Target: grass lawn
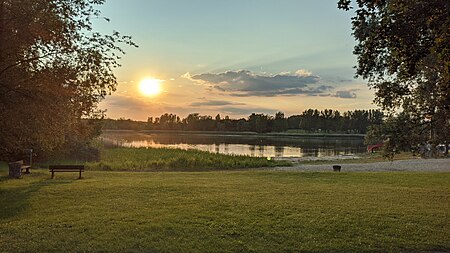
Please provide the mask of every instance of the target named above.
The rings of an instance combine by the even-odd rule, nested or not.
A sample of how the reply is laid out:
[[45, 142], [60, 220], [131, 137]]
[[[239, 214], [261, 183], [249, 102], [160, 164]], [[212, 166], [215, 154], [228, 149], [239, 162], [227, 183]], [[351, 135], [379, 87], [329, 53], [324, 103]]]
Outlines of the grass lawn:
[[383, 252], [440, 251], [450, 250], [449, 196], [450, 173], [312, 173], [268, 171], [176, 172], [120, 172], [86, 171], [82, 180], [76, 180], [77, 173], [56, 173], [56, 179], [52, 180], [47, 170], [36, 170], [19, 180], [6, 179], [7, 171], [4, 167], [0, 171], [0, 252], [82, 252], [86, 251], [123, 252], [289, 252], [295, 251], [350, 252], [379, 251]]

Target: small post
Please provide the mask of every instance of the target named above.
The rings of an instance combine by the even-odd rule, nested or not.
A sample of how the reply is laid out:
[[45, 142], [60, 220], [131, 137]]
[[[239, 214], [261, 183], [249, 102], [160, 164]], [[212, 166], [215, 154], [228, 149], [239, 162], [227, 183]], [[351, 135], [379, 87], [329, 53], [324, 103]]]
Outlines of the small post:
[[29, 149], [29, 165], [31, 168], [32, 164], [32, 159], [33, 149]]

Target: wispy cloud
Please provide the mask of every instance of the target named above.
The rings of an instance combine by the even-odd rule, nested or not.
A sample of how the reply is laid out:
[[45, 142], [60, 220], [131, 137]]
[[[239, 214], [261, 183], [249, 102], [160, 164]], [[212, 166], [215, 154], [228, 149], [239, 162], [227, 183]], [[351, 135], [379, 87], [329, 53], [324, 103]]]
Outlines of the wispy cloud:
[[246, 117], [252, 113], [262, 113], [272, 115], [273, 115], [280, 110], [271, 109], [267, 108], [256, 107], [248, 108], [249, 107], [244, 108], [232, 106], [224, 106], [224, 107], [217, 109], [226, 114], [239, 115]]
[[349, 90], [342, 90], [336, 91], [335, 97], [350, 99], [356, 98], [357, 96], [356, 91], [359, 91], [356, 89], [353, 89]]
[[182, 76], [198, 83], [207, 85], [217, 90], [232, 96], [246, 97], [251, 96], [271, 97], [278, 96], [294, 96], [298, 95], [315, 96], [332, 96], [331, 91], [335, 88], [332, 86], [321, 84], [321, 80], [319, 76], [313, 74], [309, 71], [301, 69], [294, 73], [288, 72], [283, 72], [276, 75], [255, 73], [247, 70], [232, 71], [228, 71], [220, 73], [206, 73], [194, 75], [187, 73]]
[[218, 106], [235, 105], [246, 105], [242, 103], [231, 102], [229, 101], [217, 100], [206, 100], [204, 101], [194, 102], [189, 105], [194, 107], [205, 106]]
[[107, 100], [104, 103], [106, 102], [110, 107], [125, 108], [132, 110], [142, 110], [147, 109], [150, 103], [140, 100], [130, 96], [125, 95], [115, 94], [115, 96], [109, 96]]

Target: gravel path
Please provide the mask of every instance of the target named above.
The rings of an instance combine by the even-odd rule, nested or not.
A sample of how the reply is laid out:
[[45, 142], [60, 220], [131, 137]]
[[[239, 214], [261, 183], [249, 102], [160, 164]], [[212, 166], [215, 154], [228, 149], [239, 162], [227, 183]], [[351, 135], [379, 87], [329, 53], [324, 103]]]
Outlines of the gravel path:
[[[413, 159], [409, 160], [400, 160], [391, 162], [361, 163], [346, 164], [337, 162], [336, 165], [342, 165], [341, 172], [355, 171], [354, 172], [358, 171], [362, 172], [363, 171], [420, 171], [427, 172], [431, 171], [436, 172], [450, 172], [450, 159]], [[329, 164], [325, 165], [305, 165], [297, 164], [292, 167], [277, 167], [273, 170], [294, 171], [332, 171], [332, 165]]]

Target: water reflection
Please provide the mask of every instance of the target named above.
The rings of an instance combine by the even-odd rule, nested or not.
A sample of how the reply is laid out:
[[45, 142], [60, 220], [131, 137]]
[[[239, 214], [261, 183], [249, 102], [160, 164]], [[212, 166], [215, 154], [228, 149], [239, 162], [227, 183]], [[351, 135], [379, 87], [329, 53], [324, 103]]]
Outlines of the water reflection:
[[149, 147], [162, 148], [195, 149], [215, 153], [245, 155], [263, 157], [305, 157], [309, 156], [320, 157], [364, 153], [365, 149], [362, 138], [334, 137], [316, 138], [318, 137], [292, 137], [245, 135], [201, 134], [185, 133], [145, 133], [130, 131], [106, 131], [101, 135], [104, 142], [120, 146], [131, 147]]
[[275, 148], [275, 157], [282, 157], [284, 153], [284, 146], [277, 146], [273, 147]]

